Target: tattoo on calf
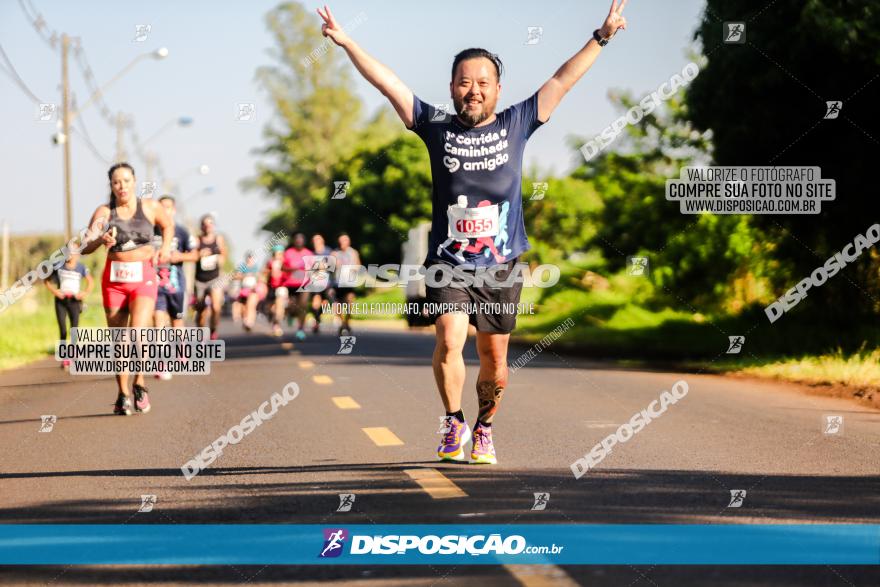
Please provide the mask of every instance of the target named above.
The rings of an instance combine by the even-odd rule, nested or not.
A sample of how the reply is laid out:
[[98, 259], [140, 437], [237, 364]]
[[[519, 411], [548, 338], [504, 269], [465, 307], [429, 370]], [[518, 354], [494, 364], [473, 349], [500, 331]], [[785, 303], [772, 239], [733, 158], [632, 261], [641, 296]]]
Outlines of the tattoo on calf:
[[477, 381], [477, 391], [479, 403], [479, 407], [478, 420], [487, 424], [491, 424], [502, 398], [504, 391], [504, 384], [493, 381]]

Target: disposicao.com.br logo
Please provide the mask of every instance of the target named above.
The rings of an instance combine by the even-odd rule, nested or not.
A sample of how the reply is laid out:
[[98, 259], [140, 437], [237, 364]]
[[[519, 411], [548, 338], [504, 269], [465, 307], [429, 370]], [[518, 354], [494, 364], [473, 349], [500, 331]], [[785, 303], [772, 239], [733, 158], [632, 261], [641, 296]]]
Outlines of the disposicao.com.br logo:
[[[504, 537], [496, 533], [486, 535], [482, 534], [468, 535], [455, 534], [443, 536], [432, 534], [422, 536], [418, 535], [351, 535], [349, 555], [402, 555], [410, 553], [424, 555], [463, 555], [468, 554], [474, 556], [491, 555], [548, 554], [560, 554], [564, 547], [554, 544], [547, 546], [529, 546], [522, 535], [512, 535]], [[345, 542], [349, 535], [345, 529], [339, 528], [323, 529], [324, 539], [319, 558], [339, 557], [345, 549]]]

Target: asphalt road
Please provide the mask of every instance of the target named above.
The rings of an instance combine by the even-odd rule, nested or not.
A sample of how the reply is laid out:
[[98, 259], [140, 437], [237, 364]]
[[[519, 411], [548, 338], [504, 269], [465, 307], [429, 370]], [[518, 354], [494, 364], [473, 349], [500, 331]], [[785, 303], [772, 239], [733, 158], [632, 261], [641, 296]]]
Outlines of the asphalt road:
[[[339, 340], [329, 330], [300, 343], [289, 332], [280, 340], [264, 331], [245, 335], [230, 321], [220, 331], [227, 344], [227, 361], [213, 364], [211, 375], [149, 381], [153, 412], [126, 418], [111, 415], [115, 393], [111, 376], [69, 376], [50, 359], [0, 375], [0, 523], [285, 523], [306, 524], [441, 523], [880, 523], [880, 413], [850, 401], [810, 395], [792, 385], [698, 374], [631, 370], [560, 355], [551, 346], [513, 375], [494, 428], [499, 466], [437, 463], [434, 458], [442, 409], [429, 365], [434, 341], [430, 331], [359, 330], [352, 354], [339, 355]], [[311, 580], [323, 584], [332, 579], [359, 585], [655, 585], [863, 585], [880, 583], [877, 567], [732, 567], [550, 566], [542, 567], [2, 567], [0, 582], [23, 584], [174, 584], [189, 581], [205, 584], [273, 584]], [[291, 381], [299, 384], [300, 395], [189, 482], [179, 467]], [[569, 465], [681, 379], [688, 383], [689, 394], [581, 478], [575, 480]], [[476, 353], [470, 341], [464, 411], [471, 421], [475, 414]], [[844, 428], [837, 434], [822, 434], [824, 416], [843, 415]], [[551, 494], [545, 511], [532, 511], [536, 491]], [[350, 512], [337, 512], [342, 492], [356, 495]], [[747, 490], [742, 507], [729, 508], [731, 490]], [[152, 512], [138, 512], [144, 493], [157, 496]], [[39, 432], [42, 414], [58, 416], [51, 432]], [[511, 361], [526, 349], [513, 348]]]

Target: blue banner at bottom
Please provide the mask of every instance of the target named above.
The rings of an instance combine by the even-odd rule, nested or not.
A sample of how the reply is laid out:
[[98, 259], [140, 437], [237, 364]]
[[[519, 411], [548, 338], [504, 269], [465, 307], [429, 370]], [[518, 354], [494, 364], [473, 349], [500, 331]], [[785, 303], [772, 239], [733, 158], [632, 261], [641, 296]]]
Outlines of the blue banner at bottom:
[[0, 525], [0, 564], [149, 565], [345, 564], [364, 565], [406, 564], [457, 565], [467, 564], [748, 565], [880, 565], [880, 525], [826, 524], [802, 525], [460, 525], [102, 525], [45, 525]]

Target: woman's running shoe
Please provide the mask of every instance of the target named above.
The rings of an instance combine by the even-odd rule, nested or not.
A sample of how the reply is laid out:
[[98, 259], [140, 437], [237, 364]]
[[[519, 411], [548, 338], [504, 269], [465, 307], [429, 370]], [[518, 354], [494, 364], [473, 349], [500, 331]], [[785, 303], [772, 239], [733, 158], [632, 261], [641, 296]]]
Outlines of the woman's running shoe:
[[464, 447], [471, 439], [471, 431], [466, 422], [461, 422], [454, 416], [447, 416], [444, 421], [443, 427], [444, 435], [437, 452], [438, 457], [442, 460], [446, 460], [461, 461], [465, 459]]
[[281, 326], [277, 324], [273, 326], [273, 335], [276, 337], [282, 337], [283, 335], [283, 331], [281, 327]]
[[127, 416], [132, 415], [134, 411], [134, 407], [130, 398], [120, 394], [117, 399], [114, 408], [114, 414], [119, 415], [123, 415]]
[[478, 422], [473, 431], [473, 447], [471, 455], [471, 460], [477, 464], [497, 464], [497, 460], [492, 437], [491, 427], [484, 427]]
[[151, 407], [148, 392], [146, 388], [137, 384], [133, 385], [134, 402], [135, 410], [138, 412], [146, 413], [150, 411]]
[[303, 341], [306, 339], [306, 335], [304, 331], [302, 329], [298, 329], [295, 335], [297, 341]]

